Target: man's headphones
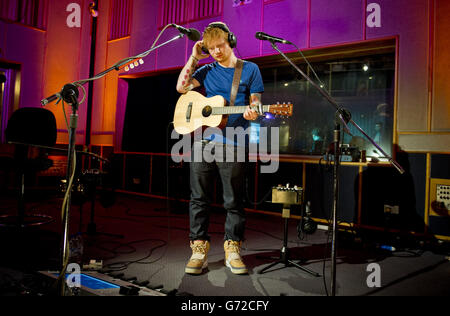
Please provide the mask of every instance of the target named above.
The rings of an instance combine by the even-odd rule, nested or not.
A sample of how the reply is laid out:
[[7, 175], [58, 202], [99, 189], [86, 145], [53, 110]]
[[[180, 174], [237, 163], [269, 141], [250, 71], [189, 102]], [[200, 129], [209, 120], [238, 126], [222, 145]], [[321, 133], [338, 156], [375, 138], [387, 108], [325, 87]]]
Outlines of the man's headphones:
[[214, 22], [210, 24], [209, 23], [208, 28], [218, 28], [222, 30], [228, 34], [228, 41], [231, 48], [235, 48], [237, 44], [237, 40], [236, 37], [229, 29], [226, 25], [225, 23], [219, 22]]

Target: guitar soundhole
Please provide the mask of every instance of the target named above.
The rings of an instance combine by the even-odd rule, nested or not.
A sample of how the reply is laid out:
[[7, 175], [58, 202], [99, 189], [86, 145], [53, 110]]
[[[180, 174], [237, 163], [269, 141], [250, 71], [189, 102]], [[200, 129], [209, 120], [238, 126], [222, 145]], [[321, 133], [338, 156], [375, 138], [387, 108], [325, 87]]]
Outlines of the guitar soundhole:
[[205, 117], [207, 117], [211, 116], [212, 112], [212, 107], [210, 106], [205, 106], [202, 111], [202, 115]]

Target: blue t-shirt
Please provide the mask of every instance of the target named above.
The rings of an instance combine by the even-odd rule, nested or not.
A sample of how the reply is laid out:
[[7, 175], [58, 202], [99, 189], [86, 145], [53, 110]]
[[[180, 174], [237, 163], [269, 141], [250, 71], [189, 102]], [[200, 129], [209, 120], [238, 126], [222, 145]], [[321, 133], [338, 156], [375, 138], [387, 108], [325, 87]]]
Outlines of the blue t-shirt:
[[[234, 76], [235, 68], [228, 68], [221, 66], [217, 61], [203, 66], [196, 71], [192, 77], [205, 87], [207, 97], [212, 97], [218, 95], [223, 96], [229, 104], [233, 78]], [[254, 93], [260, 93], [264, 92], [264, 87], [260, 71], [258, 67], [254, 62], [244, 61], [238, 92], [236, 97], [235, 104], [237, 106], [249, 105], [250, 95]], [[227, 127], [235, 127], [242, 126], [245, 130], [248, 126], [248, 121], [243, 118], [243, 114], [234, 114], [228, 116]]]

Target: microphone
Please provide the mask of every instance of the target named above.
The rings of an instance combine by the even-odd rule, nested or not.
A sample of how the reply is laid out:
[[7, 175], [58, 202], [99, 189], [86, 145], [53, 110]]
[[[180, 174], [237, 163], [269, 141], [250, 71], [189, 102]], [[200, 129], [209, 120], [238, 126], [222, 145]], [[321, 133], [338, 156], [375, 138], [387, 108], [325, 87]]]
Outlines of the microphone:
[[292, 44], [292, 43], [288, 41], [281, 38], [272, 36], [267, 34], [263, 32], [257, 32], [254, 37], [260, 40], [267, 40], [272, 42], [276, 42], [284, 44]]
[[176, 24], [171, 24], [171, 26], [176, 28], [180, 33], [185, 34], [187, 35], [189, 39], [193, 41], [197, 41], [199, 40], [201, 36], [199, 31], [193, 28], [189, 28], [189, 29], [183, 27]]
[[51, 102], [52, 102], [60, 98], [61, 96], [61, 94], [60, 93], [56, 93], [52, 95], [51, 96], [46, 98], [42, 100], [41, 101], [41, 106], [45, 106]]

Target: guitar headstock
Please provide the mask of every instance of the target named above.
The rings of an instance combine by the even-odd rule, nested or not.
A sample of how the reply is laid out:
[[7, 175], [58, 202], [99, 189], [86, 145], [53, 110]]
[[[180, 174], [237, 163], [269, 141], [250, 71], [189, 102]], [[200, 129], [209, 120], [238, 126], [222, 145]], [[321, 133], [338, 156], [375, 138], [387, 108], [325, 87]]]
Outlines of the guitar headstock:
[[270, 113], [276, 115], [274, 116], [288, 117], [292, 116], [293, 112], [293, 104], [291, 103], [281, 103], [283, 104], [278, 103], [276, 104], [270, 105], [269, 110]]

